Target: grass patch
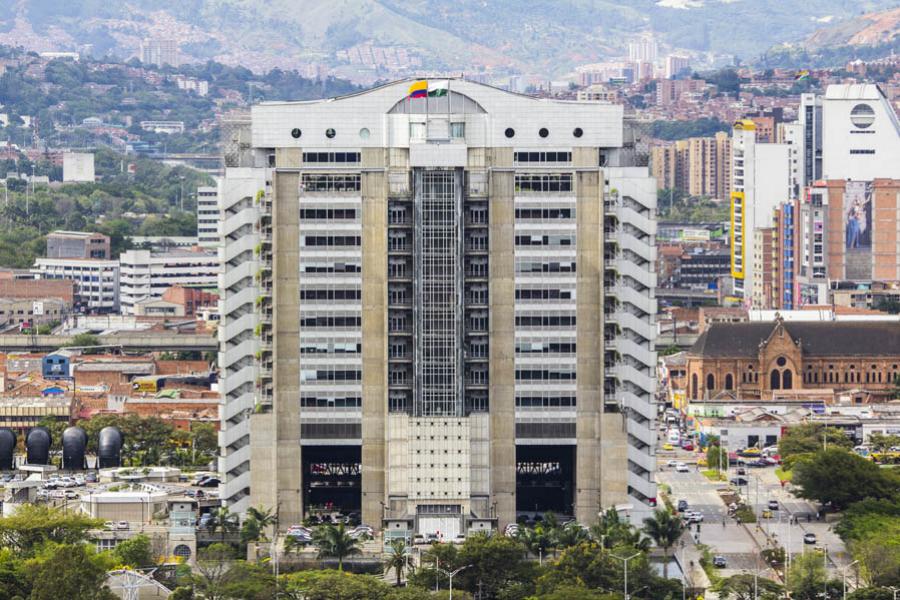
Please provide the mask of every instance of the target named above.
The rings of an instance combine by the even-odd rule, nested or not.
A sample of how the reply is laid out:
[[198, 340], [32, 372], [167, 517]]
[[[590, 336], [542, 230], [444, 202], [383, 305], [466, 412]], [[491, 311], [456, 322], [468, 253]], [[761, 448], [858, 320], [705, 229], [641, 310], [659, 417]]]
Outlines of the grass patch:
[[782, 481], [790, 482], [792, 479], [792, 470], [785, 470], [781, 467], [776, 467], [775, 472], [776, 476]]
[[747, 506], [743, 506], [738, 508], [735, 514], [735, 517], [740, 519], [742, 523], [755, 523], [757, 520], [755, 515], [751, 507]]
[[721, 582], [721, 577], [712, 563], [713, 554], [709, 546], [701, 544], [697, 548], [701, 551], [700, 564], [713, 586]]
[[713, 469], [700, 471], [708, 479], [714, 481], [726, 481], [726, 476], [723, 472]]

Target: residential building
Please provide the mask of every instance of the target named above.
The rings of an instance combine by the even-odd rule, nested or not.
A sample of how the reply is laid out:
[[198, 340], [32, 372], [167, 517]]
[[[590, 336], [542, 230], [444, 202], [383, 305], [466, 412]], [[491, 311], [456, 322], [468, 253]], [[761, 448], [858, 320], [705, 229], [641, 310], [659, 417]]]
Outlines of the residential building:
[[778, 277], [774, 249], [775, 227], [756, 227], [753, 231], [753, 246], [754, 250], [751, 258], [753, 262], [751, 288], [751, 307], [769, 309], [774, 307], [775, 285]]
[[219, 298], [217, 294], [202, 289], [190, 287], [186, 287], [182, 285], [174, 285], [164, 291], [161, 298], [163, 301], [170, 302], [179, 306], [183, 309], [183, 313], [188, 316], [194, 316], [203, 309], [217, 306]]
[[121, 302], [122, 314], [132, 314], [135, 302], [146, 299], [161, 299], [165, 291], [174, 286], [191, 287], [205, 289], [213, 289], [217, 287], [220, 268], [217, 252], [197, 248], [192, 250], [184, 250], [178, 249], [161, 252], [156, 252], [149, 250], [128, 250], [120, 255], [121, 271]]
[[874, 84], [843, 84], [828, 86], [822, 103], [823, 123], [823, 179], [836, 180], [872, 181], [879, 178], [897, 177], [900, 154], [900, 121], [881, 88]]
[[214, 248], [220, 245], [219, 228], [218, 186], [204, 186], [197, 188], [196, 200], [197, 208], [197, 242], [199, 246]]
[[56, 298], [12, 299], [0, 297], [0, 327], [18, 326], [23, 327], [35, 327], [42, 324], [61, 321], [71, 310], [71, 303], [67, 304], [62, 299]]
[[149, 121], [141, 121], [140, 124], [141, 129], [145, 131], [151, 131], [155, 133], [175, 134], [184, 132], [185, 128], [183, 121], [148, 120]]
[[632, 40], [628, 44], [628, 56], [630, 61], [637, 62], [643, 62], [656, 63], [658, 56], [658, 43], [652, 35], [644, 35]]
[[815, 94], [806, 93], [801, 95], [798, 113], [798, 120], [802, 128], [802, 159], [803, 171], [800, 183], [801, 189], [811, 185], [816, 181], [822, 178], [823, 156], [823, 132], [822, 97]]
[[96, 259], [107, 260], [111, 258], [110, 238], [103, 234], [93, 232], [59, 231], [50, 232], [47, 237], [47, 257], [65, 259]]
[[690, 60], [688, 56], [672, 55], [667, 55], [665, 62], [664, 75], [666, 79], [674, 79], [679, 76], [690, 75]]
[[25, 271], [30, 279], [10, 278], [0, 278], [0, 298], [11, 299], [28, 299], [55, 298], [60, 299], [68, 306], [73, 306], [75, 302], [75, 282], [71, 280], [51, 280], [35, 279], [33, 273]]
[[93, 183], [95, 180], [94, 157], [93, 153], [89, 152], [65, 152], [63, 155], [63, 182], [88, 182]]
[[702, 334], [688, 353], [687, 366], [689, 400], [727, 398], [771, 400], [777, 396], [816, 393], [831, 397], [836, 394], [862, 392], [868, 401], [887, 400], [894, 396], [894, 383], [900, 372], [900, 321], [791, 321], [776, 317], [776, 321], [723, 324], [713, 324]]
[[679, 140], [674, 143], [651, 148], [651, 162], [653, 174], [657, 182], [658, 189], [670, 189], [679, 190], [691, 195], [722, 199], [728, 198], [731, 190], [731, 138], [726, 132], [719, 132], [713, 137], [699, 137]]
[[683, 94], [698, 93], [702, 93], [707, 89], [708, 85], [703, 79], [680, 79], [676, 80], [666, 79], [657, 80], [656, 99], [656, 105], [660, 107], [669, 106], [678, 103]]
[[732, 143], [731, 242], [732, 268], [735, 294], [743, 298], [747, 306], [752, 305], [753, 297], [762, 298], [764, 289], [751, 290], [755, 280], [760, 286], [764, 278], [753, 278], [756, 266], [762, 264], [763, 258], [753, 254], [763, 250], [755, 245], [755, 232], [759, 229], [773, 227], [774, 208], [791, 197], [790, 158], [790, 149], [787, 144], [757, 143], [755, 122], [745, 119], [734, 123]]
[[179, 45], [176, 39], [152, 39], [148, 38], [141, 41], [140, 54], [140, 59], [142, 63], [159, 67], [166, 65], [176, 67], [180, 65], [179, 54]]
[[119, 261], [87, 258], [37, 258], [32, 271], [40, 279], [54, 280], [55, 279], [75, 281], [75, 311], [99, 314], [117, 313], [119, 309]]
[[281, 524], [301, 522], [308, 507], [329, 502], [338, 510], [361, 510], [363, 522], [453, 537], [471, 527], [503, 526], [522, 514], [551, 510], [590, 523], [602, 508], [628, 502], [637, 516], [655, 506], [655, 364], [655, 185], [634, 146], [633, 132], [619, 105], [528, 98], [469, 81], [454, 79], [428, 82], [401, 81], [345, 97], [320, 101], [266, 103], [253, 107], [252, 122], [226, 125], [224, 139], [252, 139], [249, 149], [226, 145], [226, 171], [221, 197], [223, 227], [222, 320], [220, 326], [222, 382], [222, 500], [237, 513], [252, 505], [278, 506]]

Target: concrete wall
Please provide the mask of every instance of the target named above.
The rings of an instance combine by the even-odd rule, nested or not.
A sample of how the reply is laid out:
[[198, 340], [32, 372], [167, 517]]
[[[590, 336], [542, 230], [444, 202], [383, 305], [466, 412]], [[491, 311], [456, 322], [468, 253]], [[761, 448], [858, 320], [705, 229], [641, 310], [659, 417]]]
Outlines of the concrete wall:
[[[516, 498], [515, 397], [515, 334], [514, 191], [514, 172], [494, 170], [490, 176], [489, 231], [489, 303], [490, 313], [489, 384], [491, 449], [491, 492], [499, 527], [515, 521]], [[493, 159], [495, 167], [512, 165], [511, 152], [495, 148]]]

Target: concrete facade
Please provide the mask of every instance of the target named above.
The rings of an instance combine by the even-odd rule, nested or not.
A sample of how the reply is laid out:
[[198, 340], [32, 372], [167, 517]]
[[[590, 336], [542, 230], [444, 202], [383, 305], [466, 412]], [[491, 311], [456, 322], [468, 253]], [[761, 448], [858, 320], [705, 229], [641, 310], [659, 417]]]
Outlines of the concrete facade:
[[253, 108], [249, 151], [228, 158], [221, 193], [224, 270], [220, 365], [224, 368], [222, 419], [223, 500], [237, 512], [249, 505], [277, 507], [282, 528], [315, 514], [359, 512], [363, 522], [449, 536], [490, 523], [500, 528], [520, 514], [555, 510], [589, 524], [608, 505], [630, 503], [638, 514], [655, 506], [654, 453], [655, 182], [638, 166], [620, 105], [539, 100], [456, 79], [431, 82], [431, 97], [412, 94], [419, 82], [404, 81], [330, 101], [262, 104]]

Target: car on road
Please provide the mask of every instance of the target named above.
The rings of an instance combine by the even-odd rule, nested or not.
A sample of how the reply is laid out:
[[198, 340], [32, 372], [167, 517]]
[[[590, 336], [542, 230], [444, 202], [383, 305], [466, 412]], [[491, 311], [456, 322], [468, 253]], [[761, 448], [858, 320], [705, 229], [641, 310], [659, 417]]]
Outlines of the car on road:
[[768, 508], [771, 510], [775, 511], [779, 510], [779, 505], [778, 501], [773, 499], [768, 501]]
[[714, 567], [719, 568], [727, 568], [727, 561], [725, 557], [721, 555], [715, 555], [713, 558], [713, 563]]
[[741, 467], [739, 467], [738, 469], [737, 467], [736, 474], [739, 475], [747, 475], [747, 472], [745, 468]]
[[672, 451], [675, 449], [674, 448], [672, 444], [667, 442], [668, 443], [666, 443], [662, 445], [662, 449], [666, 451]]
[[817, 540], [816, 534], [812, 533], [807, 533], [803, 536], [803, 540], [804, 544], [806, 544], [811, 545], [816, 544]]
[[731, 485], [738, 487], [748, 486], [748, 480], [743, 477], [735, 477], [730, 480]]
[[685, 441], [681, 443], [681, 448], [686, 451], [693, 451], [694, 449], [693, 443], [689, 441]]
[[678, 512], [683, 512], [687, 510], [689, 505], [688, 504], [687, 500], [683, 499], [679, 499], [677, 503], [677, 508]]
[[683, 473], [691, 472], [690, 471], [689, 467], [683, 462], [678, 462], [675, 468], [676, 472]]
[[220, 479], [214, 477], [204, 479], [196, 485], [199, 487], [206, 487], [204, 488], [213, 487], [218, 487], [220, 484]]
[[673, 460], [669, 460], [666, 464], [667, 467], [673, 467], [671, 468], [677, 467], [678, 463], [679, 465], [678, 461]]
[[688, 523], [701, 523], [704, 519], [703, 514], [697, 511], [687, 510], [689, 511], [685, 511], [684, 515]]
[[93, 472], [88, 472], [85, 477], [85, 482], [88, 483], [97, 483], [98, 481], [98, 477], [97, 473]]
[[126, 521], [118, 521], [115, 526], [117, 530], [128, 530], [129, 528], [129, 523]]

